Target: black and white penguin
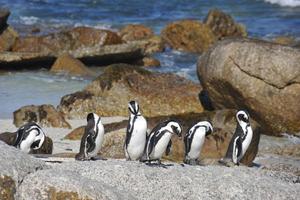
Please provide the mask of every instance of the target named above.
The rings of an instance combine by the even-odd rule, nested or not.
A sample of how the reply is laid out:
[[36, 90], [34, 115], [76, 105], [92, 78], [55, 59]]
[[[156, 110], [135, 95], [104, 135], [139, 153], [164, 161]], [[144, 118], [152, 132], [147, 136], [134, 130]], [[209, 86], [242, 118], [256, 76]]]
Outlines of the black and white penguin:
[[239, 165], [241, 159], [242, 159], [250, 144], [253, 136], [253, 131], [250, 124], [250, 118], [249, 114], [245, 111], [241, 110], [236, 113], [237, 126], [234, 134], [231, 140], [226, 154], [226, 158], [231, 159], [231, 160], [234, 164]]
[[126, 132], [126, 136], [124, 145], [124, 149], [126, 158], [126, 160], [139, 160], [143, 154], [145, 149], [147, 132], [147, 122], [145, 118], [141, 115], [140, 109], [138, 103], [135, 101], [130, 101], [128, 105], [128, 108], [130, 113], [129, 120]]
[[185, 148], [185, 156], [184, 163], [194, 165], [199, 164], [198, 159], [204, 143], [205, 139], [205, 137], [212, 133], [213, 132], [213, 128], [210, 122], [206, 121], [201, 121], [191, 127], [188, 131], [184, 138]]
[[26, 153], [30, 153], [31, 150], [36, 150], [40, 148], [44, 142], [46, 136], [41, 127], [37, 124], [33, 122], [31, 122], [22, 126], [18, 129], [16, 133], [17, 133], [16, 140], [13, 146], [20, 149], [22, 151]]
[[170, 152], [171, 146], [172, 144], [171, 137], [175, 134], [181, 137], [182, 128], [181, 127], [179, 123], [173, 120], [168, 120], [157, 125], [150, 133], [147, 139], [147, 145], [145, 149], [145, 157], [147, 157], [143, 160], [143, 162], [147, 161], [149, 162], [154, 161], [158, 161], [158, 164], [161, 164], [161, 158], [162, 156], [165, 151], [167, 156]]
[[98, 158], [97, 154], [101, 148], [102, 142], [103, 144], [104, 134], [104, 128], [102, 122], [101, 124], [101, 119], [97, 114], [93, 113], [89, 113], [87, 116], [87, 126], [85, 127], [85, 131], [82, 137], [81, 141], [80, 150], [78, 154], [75, 157], [76, 160], [97, 160]]

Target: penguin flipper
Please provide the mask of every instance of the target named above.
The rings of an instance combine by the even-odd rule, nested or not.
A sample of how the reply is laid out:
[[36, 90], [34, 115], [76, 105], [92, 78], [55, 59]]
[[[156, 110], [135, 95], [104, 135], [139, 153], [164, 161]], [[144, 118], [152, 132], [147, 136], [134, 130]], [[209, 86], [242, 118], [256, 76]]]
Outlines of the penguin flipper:
[[95, 149], [96, 143], [95, 145], [95, 140], [93, 136], [96, 134], [94, 131], [89, 131], [89, 133], [86, 139], [87, 143], [86, 142], [87, 147], [86, 145], [87, 152], [91, 152]]
[[167, 147], [166, 152], [166, 156], [168, 156], [171, 150], [172, 142], [171, 140], [170, 140]]

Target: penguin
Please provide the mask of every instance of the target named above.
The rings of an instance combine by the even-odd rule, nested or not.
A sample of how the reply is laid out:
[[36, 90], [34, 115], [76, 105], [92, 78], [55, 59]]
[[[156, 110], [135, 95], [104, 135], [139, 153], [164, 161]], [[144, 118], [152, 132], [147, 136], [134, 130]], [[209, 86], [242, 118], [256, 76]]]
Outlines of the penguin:
[[212, 133], [213, 132], [213, 128], [210, 122], [206, 121], [201, 121], [192, 126], [187, 132], [187, 133], [184, 138], [185, 150], [185, 156], [184, 163], [194, 165], [199, 164], [199, 163], [198, 159], [203, 145], [205, 140], [205, 137]]
[[252, 140], [253, 135], [253, 131], [250, 124], [250, 118], [249, 114], [245, 111], [241, 110], [236, 113], [237, 126], [234, 134], [231, 140], [224, 160], [221, 160], [220, 163], [230, 166], [229, 163], [226, 163], [226, 159], [230, 159], [235, 165], [239, 165], [240, 161], [243, 157], [245, 154]]
[[14, 146], [19, 149], [23, 152], [28, 153], [30, 153], [31, 150], [36, 150], [40, 148], [44, 142], [45, 140], [46, 135], [42, 129], [39, 125], [33, 122], [31, 122], [22, 126], [18, 129], [16, 133], [17, 133], [16, 139], [13, 145]]
[[89, 113], [87, 116], [87, 125], [85, 129], [84, 133], [81, 139], [80, 149], [79, 153], [75, 156], [75, 159], [80, 161], [89, 160], [97, 160], [101, 158], [97, 156], [97, 155], [101, 147], [104, 137], [104, 128], [100, 118], [97, 114], [93, 113]]
[[145, 149], [147, 132], [147, 122], [145, 118], [141, 115], [139, 104], [135, 101], [130, 101], [128, 105], [128, 108], [130, 113], [129, 120], [126, 132], [126, 136], [124, 145], [124, 149], [126, 158], [126, 160], [139, 160], [143, 154]]
[[174, 134], [175, 134], [180, 137], [181, 137], [182, 128], [178, 122], [173, 120], [168, 120], [157, 125], [150, 133], [147, 140], [147, 144], [145, 150], [145, 155], [146, 159], [142, 160], [144, 162], [149, 161], [147, 162], [151, 163], [151, 161], [157, 161], [160, 166], [161, 163], [161, 158], [164, 152], [166, 152], [166, 155], [169, 155], [172, 143], [171, 138]]

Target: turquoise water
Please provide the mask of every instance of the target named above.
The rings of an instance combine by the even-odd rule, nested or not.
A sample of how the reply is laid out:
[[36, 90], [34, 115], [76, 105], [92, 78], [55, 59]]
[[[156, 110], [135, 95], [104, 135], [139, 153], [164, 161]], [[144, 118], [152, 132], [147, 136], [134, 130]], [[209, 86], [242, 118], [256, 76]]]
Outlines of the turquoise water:
[[[247, 27], [248, 32], [251, 37], [269, 38], [279, 35], [289, 35], [300, 39], [300, 0], [228, 0], [224, 1], [218, 0], [201, 1], [189, 0], [170, 0], [166, 1], [154, 0], [143, 1], [139, 0], [33, 0], [0, 0], [0, 5], [9, 8], [11, 12], [9, 23], [22, 35], [26, 35], [32, 27], [36, 27], [40, 28], [42, 34], [59, 30], [62, 28], [78, 26], [88, 26], [115, 30], [129, 23], [142, 24], [149, 26], [158, 34], [167, 23], [177, 20], [186, 18], [203, 20], [211, 8], [218, 8], [232, 15], [237, 22], [242, 23]], [[63, 75], [54, 75], [42, 70], [37, 72], [13, 72], [0, 74], [0, 118], [8, 118], [12, 117], [12, 112], [22, 106], [32, 104], [42, 104], [46, 103], [57, 105], [63, 95], [80, 90], [86, 86], [91, 80]], [[199, 55], [167, 50], [166, 52], [154, 55], [161, 61], [161, 67], [154, 70], [164, 72], [172, 72], [197, 82], [196, 69], [196, 62]]]

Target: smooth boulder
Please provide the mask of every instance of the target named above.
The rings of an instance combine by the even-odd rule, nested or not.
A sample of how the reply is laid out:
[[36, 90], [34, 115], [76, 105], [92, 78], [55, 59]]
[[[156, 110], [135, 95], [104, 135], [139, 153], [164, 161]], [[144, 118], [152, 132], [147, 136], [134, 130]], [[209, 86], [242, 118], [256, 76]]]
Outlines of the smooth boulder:
[[22, 107], [14, 112], [13, 114], [14, 120], [13, 124], [17, 127], [19, 127], [29, 122], [36, 122], [42, 126], [48, 127], [67, 128], [71, 128], [71, 125], [67, 122], [62, 114], [53, 107], [55, 106], [45, 104], [45, 105], [36, 106], [32, 105]]
[[174, 49], [184, 51], [197, 53], [201, 53], [207, 50], [216, 40], [215, 34], [211, 31], [210, 27], [204, 24], [199, 21], [193, 20], [183, 20], [179, 21], [176, 21], [169, 24], [162, 30], [161, 35], [164, 42]]
[[155, 72], [151, 72], [140, 67], [123, 64], [116, 64], [106, 68], [103, 73], [98, 77], [83, 90], [63, 97], [58, 108], [66, 117], [74, 119], [79, 118], [85, 118], [88, 113], [92, 111], [95, 112], [101, 116], [128, 116], [128, 102], [132, 100], [137, 100], [141, 107], [142, 111], [145, 116], [154, 116], [174, 114], [194, 112], [200, 112], [203, 110], [198, 100], [198, 94], [201, 89], [199, 85], [182, 77], [168, 73], [164, 74]]
[[251, 39], [227, 39], [220, 42], [198, 59], [198, 75], [203, 87], [208, 93], [213, 105], [217, 109], [227, 108], [238, 109], [247, 109], [252, 117], [261, 125], [264, 134], [279, 135], [284, 132], [291, 133], [300, 131], [300, 108], [299, 104], [300, 98], [300, 70], [299, 66], [300, 60], [300, 50], [295, 48], [280, 45], [268, 42]]
[[79, 60], [75, 58], [68, 54], [63, 54], [57, 58], [55, 62], [52, 66], [50, 70], [50, 72], [59, 73], [63, 72], [66, 73], [73, 75], [84, 76], [94, 76], [95, 73], [93, 72]]

